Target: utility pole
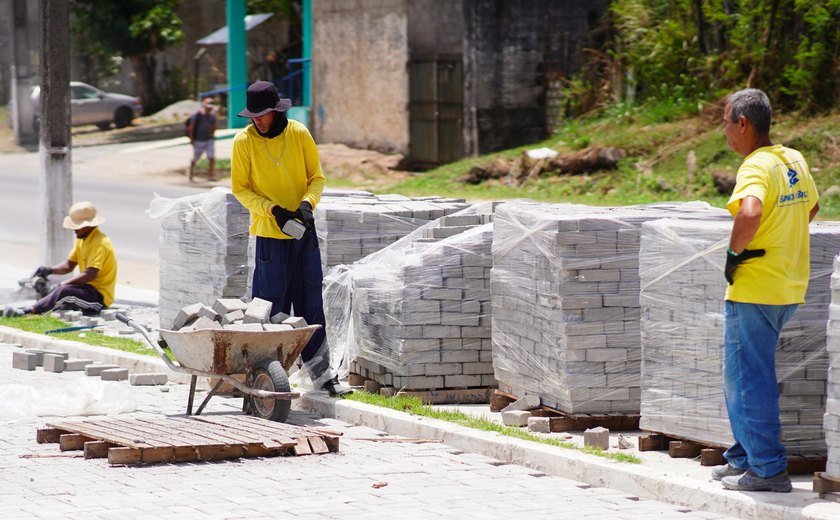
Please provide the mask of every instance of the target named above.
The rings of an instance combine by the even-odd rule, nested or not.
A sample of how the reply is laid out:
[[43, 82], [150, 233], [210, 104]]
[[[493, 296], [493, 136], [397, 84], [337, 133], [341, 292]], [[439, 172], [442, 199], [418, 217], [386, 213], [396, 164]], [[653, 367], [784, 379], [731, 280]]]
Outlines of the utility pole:
[[41, 112], [40, 144], [39, 149], [41, 168], [39, 183], [41, 198], [41, 228], [44, 245], [41, 251], [41, 262], [46, 265], [54, 265], [65, 258], [72, 244], [72, 234], [61, 226], [72, 202], [71, 147], [69, 124], [70, 115], [69, 62], [69, 9], [67, 0], [40, 0], [42, 21], [41, 70], [42, 77], [40, 94]]
[[34, 114], [30, 96], [33, 85], [33, 80], [37, 75], [37, 55], [34, 49], [37, 48], [38, 6], [38, 0], [11, 0], [12, 21], [11, 26], [12, 30], [11, 45], [12, 62], [10, 74], [11, 82], [12, 114], [9, 114], [16, 142], [20, 145], [33, 144], [37, 141], [37, 133], [34, 127]]
[[228, 87], [228, 128], [240, 128], [246, 126], [249, 121], [245, 118], [240, 118], [235, 115], [246, 107], [246, 91], [244, 87], [247, 82], [247, 39], [244, 20], [246, 13], [245, 0], [227, 0], [227, 20], [228, 34], [227, 57]]

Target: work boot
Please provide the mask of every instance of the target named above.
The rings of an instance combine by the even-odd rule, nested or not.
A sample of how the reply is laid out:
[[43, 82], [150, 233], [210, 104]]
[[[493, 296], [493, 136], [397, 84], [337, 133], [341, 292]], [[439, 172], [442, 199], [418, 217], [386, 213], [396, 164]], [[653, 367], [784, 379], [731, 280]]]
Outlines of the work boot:
[[25, 314], [23, 310], [17, 309], [11, 306], [6, 306], [3, 311], [3, 317], [6, 318], [20, 317]]
[[725, 489], [740, 491], [765, 491], [781, 493], [787, 493], [792, 491], [792, 483], [786, 471], [783, 471], [774, 476], [766, 478], [758, 477], [751, 469], [739, 476], [730, 476], [722, 478], [722, 484]]
[[724, 465], [715, 466], [711, 471], [713, 480], [720, 481], [725, 477], [734, 476], [739, 476], [746, 472], [746, 469], [742, 469], [735, 467], [728, 463]]
[[327, 381], [323, 384], [322, 388], [329, 393], [331, 397], [336, 397], [353, 393], [353, 389], [350, 388], [341, 384], [337, 376], [334, 376], [333, 378]]

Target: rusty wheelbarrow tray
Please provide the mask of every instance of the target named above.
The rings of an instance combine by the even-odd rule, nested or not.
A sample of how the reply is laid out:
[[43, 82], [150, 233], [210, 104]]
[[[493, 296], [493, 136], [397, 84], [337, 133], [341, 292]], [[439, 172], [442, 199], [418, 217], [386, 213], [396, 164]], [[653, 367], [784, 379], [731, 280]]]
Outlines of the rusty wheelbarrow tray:
[[[312, 325], [297, 329], [278, 331], [241, 331], [218, 329], [208, 329], [193, 331], [176, 331], [160, 329], [159, 334], [171, 351], [177, 363], [173, 363], [159, 345], [151, 339], [144, 327], [122, 314], [116, 314], [118, 319], [142, 334], [171, 370], [192, 375], [186, 414], [192, 414], [197, 376], [219, 378], [194, 415], [199, 415], [209, 400], [225, 381], [247, 396], [243, 408], [261, 417], [283, 421], [288, 414], [289, 400], [300, 397], [299, 392], [292, 392], [289, 386], [287, 372], [292, 366], [311, 337], [322, 326]], [[274, 410], [273, 400], [286, 401], [281, 410]], [[245, 385], [232, 375], [244, 374], [248, 375]]]

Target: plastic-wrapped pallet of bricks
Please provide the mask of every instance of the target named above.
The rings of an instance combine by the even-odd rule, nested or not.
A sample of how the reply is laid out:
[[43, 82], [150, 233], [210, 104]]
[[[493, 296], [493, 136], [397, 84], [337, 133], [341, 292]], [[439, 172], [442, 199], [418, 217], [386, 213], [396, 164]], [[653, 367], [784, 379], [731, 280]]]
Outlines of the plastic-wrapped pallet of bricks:
[[824, 418], [824, 425], [825, 439], [828, 455], [826, 469], [826, 474], [835, 479], [840, 479], [840, 256], [834, 257], [833, 272], [830, 278], [831, 298], [827, 331], [828, 338], [827, 343], [828, 358], [829, 362], [827, 384], [827, 395]]
[[516, 396], [537, 395], [543, 404], [568, 413], [639, 413], [640, 350], [638, 253], [641, 223], [674, 215], [683, 218], [727, 218], [727, 213], [703, 203], [670, 204], [609, 208], [562, 204], [542, 204], [530, 202], [509, 202], [498, 208], [494, 221], [493, 266], [491, 277], [493, 361], [499, 388]]
[[[727, 448], [733, 441], [723, 394], [723, 301], [726, 285], [723, 273], [725, 249], [731, 230], [731, 222], [701, 222], [667, 219], [642, 225], [640, 260], [642, 323], [642, 372], [641, 429]], [[790, 455], [824, 455], [823, 414], [826, 403], [827, 356], [825, 352], [828, 311], [831, 295], [829, 280], [840, 234], [840, 223], [816, 222], [810, 228], [811, 273], [805, 300], [782, 331], [776, 353], [776, 369], [781, 391], [779, 402], [783, 442]]]
[[315, 215], [324, 272], [337, 265], [350, 264], [386, 247], [431, 221], [469, 207], [465, 200], [440, 197], [411, 198], [399, 195], [376, 195], [358, 191], [346, 193], [330, 190], [325, 192], [315, 209]]
[[331, 270], [326, 279], [325, 301], [329, 337], [334, 349], [347, 353], [344, 357], [351, 361], [349, 370], [385, 385], [414, 390], [494, 387], [495, 383], [491, 359], [489, 274], [491, 266], [492, 220], [493, 203], [485, 203], [444, 217], [426, 225], [388, 247], [349, 266], [340, 266]]
[[198, 302], [210, 305], [217, 298], [246, 298], [248, 282], [248, 241], [249, 213], [227, 188], [215, 188], [206, 193], [175, 199], [155, 197], [146, 213], [161, 222], [159, 301], [161, 327], [168, 329], [181, 307]]

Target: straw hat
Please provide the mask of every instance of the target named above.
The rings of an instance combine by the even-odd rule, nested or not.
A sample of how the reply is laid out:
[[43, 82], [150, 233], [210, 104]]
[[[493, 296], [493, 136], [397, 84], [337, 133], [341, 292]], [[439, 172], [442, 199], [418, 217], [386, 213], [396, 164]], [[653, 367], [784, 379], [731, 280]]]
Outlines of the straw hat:
[[94, 227], [104, 223], [105, 219], [98, 212], [94, 204], [90, 202], [84, 201], [75, 204], [71, 206], [68, 216], [66, 216], [63, 222], [63, 227], [67, 229], [76, 230], [86, 227]]

